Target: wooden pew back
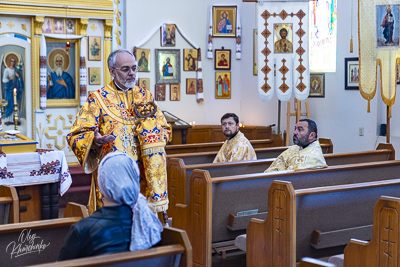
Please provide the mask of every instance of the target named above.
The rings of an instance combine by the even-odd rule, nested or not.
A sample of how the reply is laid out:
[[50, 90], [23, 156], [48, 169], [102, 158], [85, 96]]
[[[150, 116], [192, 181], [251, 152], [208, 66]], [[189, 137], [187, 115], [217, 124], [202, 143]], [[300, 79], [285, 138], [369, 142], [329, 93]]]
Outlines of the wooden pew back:
[[[212, 163], [223, 143], [218, 143], [219, 147], [217, 150], [205, 152], [192, 151], [188, 150], [184, 152], [180, 153], [172, 153], [167, 151], [167, 160], [170, 158], [183, 158], [186, 165], [206, 163]], [[258, 159], [275, 158], [288, 148], [288, 146], [281, 146], [279, 147], [274, 147], [254, 148]], [[333, 145], [330, 139], [319, 138], [319, 140], [322, 150], [324, 154], [333, 153]], [[206, 145], [204, 144], [197, 144], [200, 145]], [[185, 146], [184, 144], [180, 146]]]
[[155, 247], [145, 250], [129, 252], [124, 252], [98, 256], [84, 258], [38, 265], [35, 267], [59, 267], [63, 266], [67, 267], [74, 266], [131, 266], [146, 267], [150, 266], [165, 267], [178, 267], [176, 266], [185, 267], [192, 267], [192, 255], [191, 246], [185, 231], [169, 227], [165, 227], [162, 233], [162, 240], [160, 246]]
[[69, 230], [71, 225], [88, 215], [86, 211], [82, 209], [82, 213], [80, 214], [75, 210], [80, 206], [68, 204], [66, 210], [66, 214], [70, 214], [81, 215], [77, 217], [69, 217], [57, 219], [45, 220], [12, 224], [4, 225], [0, 225], [0, 235], [1, 239], [0, 246], [0, 256], [3, 266], [23, 266], [48, 262], [52, 262], [57, 261], [61, 247], [64, 245], [64, 238]]
[[[296, 260], [306, 256], [317, 258], [343, 253], [344, 246], [352, 236], [368, 239], [372, 238], [372, 211], [377, 199], [382, 195], [388, 195], [400, 196], [400, 179], [391, 179], [371, 182], [339, 185], [315, 188], [295, 189], [290, 182], [282, 181], [274, 181], [268, 192], [268, 207], [269, 213], [266, 221], [252, 219], [247, 230], [247, 265], [259, 267], [270, 266], [278, 267], [289, 266], [296, 267]], [[356, 266], [369, 266], [367, 265], [352, 265]], [[315, 237], [316, 232], [319, 236]]]
[[17, 192], [14, 186], [3, 185], [1, 186], [0, 187], [0, 214], [3, 214], [0, 224], [14, 223], [18, 223], [19, 221], [19, 201]]
[[264, 159], [253, 161], [237, 162], [219, 163], [197, 164], [185, 166], [185, 164], [182, 159], [175, 158], [171, 158], [168, 163], [168, 183], [169, 203], [170, 201], [168, 212], [169, 216], [173, 218], [174, 216], [178, 215], [175, 208], [175, 204], [180, 203], [187, 203], [189, 195], [189, 180], [191, 175], [195, 169], [200, 169], [209, 171], [211, 177], [217, 177], [230, 175], [254, 173], [262, 173], [273, 161], [273, 159]]
[[[218, 163], [198, 164], [189, 165], [185, 164], [184, 160], [179, 158], [170, 158], [167, 165], [168, 179], [168, 188], [170, 205], [168, 211], [169, 216], [173, 218], [174, 216], [178, 215], [175, 208], [175, 204], [180, 203], [184, 204], [188, 202], [189, 182], [190, 176], [195, 169], [200, 169], [209, 171], [211, 177], [217, 177], [255, 173], [260, 173], [265, 171], [270, 166], [274, 159], [261, 159], [253, 161]], [[349, 153], [327, 154], [324, 155], [329, 166], [336, 165], [352, 164], [366, 162], [382, 161], [392, 159], [394, 154], [394, 149], [391, 144], [389, 145], [380, 144], [377, 148], [377, 150]]]
[[[270, 186], [274, 180], [290, 180], [296, 188], [302, 188], [349, 183], [374, 181], [376, 179], [393, 179], [397, 177], [400, 169], [400, 161], [387, 161], [374, 163], [353, 164], [342, 166], [332, 166], [324, 169], [314, 170], [306, 170], [251, 174], [212, 178], [207, 170], [195, 170], [190, 179], [189, 205], [176, 204], [179, 216], [173, 219], [174, 227], [186, 230], [193, 245], [193, 259], [197, 266], [211, 266], [211, 249], [212, 243], [230, 240], [245, 232], [246, 227], [251, 218], [265, 218], [268, 210], [267, 193]], [[258, 214], [246, 216], [236, 216], [237, 212], [245, 211], [258, 209]]]
[[352, 239], [346, 247], [344, 253], [344, 267], [361, 266], [400, 266], [400, 249], [399, 244], [400, 222], [400, 198], [382, 196], [378, 201], [374, 208], [373, 215], [373, 238], [370, 242], [354, 239]]
[[[201, 143], [187, 144], [171, 145], [167, 145], [165, 148], [167, 154], [189, 153], [213, 151], [218, 152], [222, 146], [223, 142], [212, 142], [208, 143]], [[254, 148], [263, 148], [272, 147], [273, 145], [273, 140], [271, 139], [261, 139], [259, 140], [249, 140], [253, 147]]]

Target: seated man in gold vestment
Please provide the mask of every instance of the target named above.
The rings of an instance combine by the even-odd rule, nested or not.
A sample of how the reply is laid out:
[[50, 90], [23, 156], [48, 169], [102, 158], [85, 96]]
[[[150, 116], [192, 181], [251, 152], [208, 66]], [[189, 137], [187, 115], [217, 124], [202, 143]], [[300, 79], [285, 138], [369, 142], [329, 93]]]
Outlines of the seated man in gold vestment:
[[101, 191], [97, 185], [97, 167], [102, 158], [110, 152], [119, 151], [127, 154], [136, 162], [141, 170], [141, 176], [140, 180], [141, 192], [146, 198], [153, 212], [167, 211], [168, 205], [167, 184], [166, 173], [166, 156], [164, 148], [169, 135], [166, 119], [155, 103], [152, 94], [148, 90], [135, 86], [137, 78], [137, 62], [134, 56], [129, 50], [120, 49], [111, 53], [108, 59], [109, 72], [114, 79], [104, 87], [90, 94], [85, 104], [78, 114], [75, 122], [67, 138], [68, 144], [77, 157], [85, 172], [93, 174], [92, 184], [89, 202], [89, 210], [90, 214], [103, 205]]
[[276, 171], [301, 169], [322, 168], [327, 167], [320, 145], [317, 139], [317, 125], [312, 119], [302, 119], [296, 124], [293, 136], [294, 145], [290, 147], [279, 155], [271, 165], [265, 172]]
[[251, 144], [247, 138], [239, 130], [239, 119], [237, 115], [233, 113], [226, 113], [221, 119], [222, 130], [227, 139], [219, 151], [216, 157], [213, 162], [226, 162], [239, 161], [256, 160], [257, 158], [254, 150]]

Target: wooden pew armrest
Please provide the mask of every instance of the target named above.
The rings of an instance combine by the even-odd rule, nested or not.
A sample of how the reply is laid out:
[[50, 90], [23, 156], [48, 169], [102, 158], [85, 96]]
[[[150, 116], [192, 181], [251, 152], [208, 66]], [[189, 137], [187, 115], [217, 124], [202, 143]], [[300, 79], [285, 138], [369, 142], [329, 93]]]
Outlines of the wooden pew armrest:
[[159, 258], [168, 256], [181, 254], [184, 253], [185, 249], [182, 245], [174, 244], [176, 245], [170, 245], [158, 247], [151, 248], [146, 250], [133, 251], [110, 254], [71, 260], [50, 263], [46, 264], [36, 265], [34, 266], [48, 267], [53, 266], [58, 267], [65, 266], [106, 266], [126, 263], [155, 258]]
[[64, 214], [64, 218], [69, 217], [80, 217], [84, 218], [89, 217], [88, 212], [86, 206], [72, 202], [68, 202]]
[[187, 216], [189, 216], [188, 213], [189, 208], [187, 204], [175, 204], [175, 208], [177, 212], [176, 211], [177, 216], [174, 216], [172, 219], [172, 226], [186, 231], [190, 239], [190, 234], [187, 228], [188, 226], [188, 220]]
[[19, 212], [19, 200], [17, 192], [15, 188], [15, 187], [7, 185], [4, 185], [0, 186], [0, 193], [3, 204], [10, 204], [10, 209], [8, 219], [8, 223], [19, 223], [20, 219]]
[[266, 226], [266, 221], [260, 219], [252, 218], [247, 228], [246, 233], [246, 263], [247, 266], [256, 266], [260, 259], [263, 260], [263, 256], [259, 255], [265, 255], [267, 239], [266, 235], [267, 231]]
[[[373, 226], [371, 225], [367, 225], [363, 226], [349, 228], [323, 232], [319, 230], [314, 230], [311, 246], [316, 249], [321, 249], [338, 246], [345, 245], [349, 242], [349, 240], [353, 237], [364, 240], [369, 240], [372, 238]], [[297, 229], [300, 231], [302, 229]]]
[[265, 220], [254, 218], [253, 217], [250, 221], [250, 223], [261, 224], [261, 223], [265, 223]]
[[182, 245], [185, 249], [185, 250], [182, 254], [181, 260], [179, 266], [183, 267], [184, 266], [190, 266], [192, 265], [193, 257], [192, 247], [187, 234], [186, 231], [179, 229], [171, 227], [164, 227], [164, 229], [162, 233], [161, 232], [162, 236], [161, 244], [164, 245], [173, 245], [177, 244]]
[[354, 239], [352, 238], [349, 243], [358, 245], [366, 245], [370, 242], [364, 240]]
[[336, 265], [331, 263], [320, 260], [307, 257], [303, 258], [302, 258], [298, 266], [299, 267], [335, 267]]
[[230, 214], [228, 224], [228, 226], [227, 226], [229, 230], [234, 231], [243, 230], [247, 228], [249, 224], [252, 219], [257, 219], [263, 221], [267, 218], [267, 216], [268, 212], [260, 212], [260, 213], [245, 215], [241, 216], [237, 216], [234, 214]]
[[12, 198], [10, 197], [0, 197], [0, 204], [11, 204], [12, 202]]

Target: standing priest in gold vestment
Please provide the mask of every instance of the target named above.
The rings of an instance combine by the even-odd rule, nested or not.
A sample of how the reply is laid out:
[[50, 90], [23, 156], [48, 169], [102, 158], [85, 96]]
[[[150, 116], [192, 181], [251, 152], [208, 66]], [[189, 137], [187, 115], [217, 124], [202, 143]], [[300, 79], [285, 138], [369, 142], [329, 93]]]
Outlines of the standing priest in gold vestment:
[[[108, 59], [109, 72], [114, 79], [104, 87], [90, 94], [85, 104], [80, 111], [72, 128], [67, 137], [67, 141], [71, 149], [75, 154], [86, 173], [93, 173], [91, 191], [89, 199], [89, 210], [90, 214], [103, 205], [101, 192], [97, 185], [97, 168], [100, 160], [107, 154], [116, 150], [127, 154], [137, 162], [141, 171], [141, 193], [146, 196], [149, 206], [154, 213], [168, 210], [167, 180], [166, 175], [166, 156], [164, 148], [170, 133], [167, 129], [167, 121], [155, 103], [152, 95], [148, 90], [135, 86], [137, 79], [137, 63], [133, 54], [127, 50], [121, 49], [111, 53]], [[112, 179], [118, 179], [118, 168], [116, 177], [108, 177]]]

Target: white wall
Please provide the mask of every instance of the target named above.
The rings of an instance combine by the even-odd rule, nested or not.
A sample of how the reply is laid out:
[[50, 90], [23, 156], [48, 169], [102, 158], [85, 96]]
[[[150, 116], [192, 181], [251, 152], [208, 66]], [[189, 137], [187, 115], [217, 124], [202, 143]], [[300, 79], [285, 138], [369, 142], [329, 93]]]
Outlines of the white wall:
[[[166, 101], [158, 102], [161, 109], [169, 111], [187, 122], [194, 121], [198, 124], [218, 124], [221, 116], [227, 112], [234, 112], [239, 115], [241, 121], [248, 125], [264, 125], [277, 124], [278, 114], [278, 102], [276, 97], [266, 103], [259, 99], [257, 93], [257, 78], [252, 74], [253, 54], [253, 30], [255, 26], [255, 3], [244, 3], [240, 0], [221, 0], [216, 4], [238, 5], [241, 11], [242, 23], [242, 60], [235, 60], [235, 38], [214, 38], [214, 49], [218, 49], [222, 46], [232, 50], [232, 66], [231, 70], [232, 96], [230, 100], [214, 98], [214, 82], [215, 76], [214, 61], [206, 58], [209, 12], [210, 7], [217, 2], [210, 0], [180, 0], [168, 1], [154, 0], [148, 1], [134, 0], [126, 2], [127, 26], [126, 48], [130, 50], [137, 44], [158, 25], [162, 23], [174, 23], [195, 43], [201, 47], [202, 53], [204, 92], [204, 103], [197, 103], [194, 95], [186, 95], [186, 78], [196, 78], [195, 72], [181, 72], [181, 101], [169, 102], [169, 85], [167, 91]], [[378, 140], [379, 125], [385, 122], [386, 107], [382, 103], [378, 89], [377, 94], [371, 102], [371, 113], [367, 113], [367, 101], [363, 99], [359, 91], [344, 89], [344, 57], [358, 57], [357, 16], [357, 4], [353, 9], [353, 23], [354, 53], [349, 52], [351, 31], [350, 27], [351, 9], [351, 1], [338, 1], [338, 30], [337, 69], [336, 73], [327, 73], [325, 98], [309, 98], [311, 118], [317, 122], [319, 131], [319, 137], [332, 138], [335, 153], [374, 149]], [[154, 94], [155, 76], [155, 64], [154, 49], [160, 48], [160, 33], [158, 30], [149, 41], [141, 47], [151, 49], [151, 65], [152, 71], [148, 73], [139, 73], [140, 77], [150, 78], [151, 90]], [[396, 125], [396, 116], [399, 112], [399, 107], [395, 104], [393, 108], [392, 129], [391, 135], [400, 137], [400, 125]], [[191, 48], [178, 33], [175, 49], [181, 49], [181, 59], [184, 48]], [[282, 102], [281, 112], [281, 131], [286, 129], [286, 102]], [[364, 136], [359, 136], [359, 127], [364, 127]], [[293, 117], [290, 131], [295, 126]], [[400, 146], [394, 145], [400, 152]], [[293, 98], [291, 101], [293, 113]]]

